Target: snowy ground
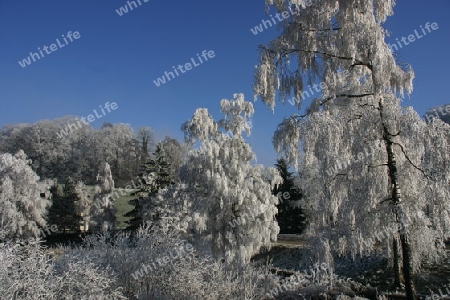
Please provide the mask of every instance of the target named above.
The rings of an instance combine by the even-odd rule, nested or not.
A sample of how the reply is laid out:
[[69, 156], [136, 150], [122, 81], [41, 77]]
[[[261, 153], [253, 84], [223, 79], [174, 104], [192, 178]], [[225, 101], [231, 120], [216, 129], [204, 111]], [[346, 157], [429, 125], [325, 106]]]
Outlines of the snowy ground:
[[[392, 272], [388, 266], [388, 262], [387, 258], [371, 256], [362, 258], [355, 261], [350, 259], [338, 258], [335, 259], [336, 274], [344, 278], [349, 278], [364, 285], [376, 288], [379, 292], [388, 291], [394, 292], [389, 287], [393, 277]], [[299, 235], [279, 235], [278, 240], [269, 252], [257, 256], [254, 260], [263, 263], [271, 259], [274, 267], [280, 270], [293, 271], [298, 271], [302, 269], [298, 262], [301, 261], [302, 256], [305, 251], [306, 243]], [[415, 280], [418, 293], [423, 300], [425, 296], [429, 296], [432, 290], [436, 295], [441, 288], [444, 292], [444, 287], [450, 283], [450, 247], [448, 247], [449, 255], [447, 263], [435, 265], [424, 265], [422, 270]], [[450, 297], [443, 297], [439, 299], [450, 299]]]

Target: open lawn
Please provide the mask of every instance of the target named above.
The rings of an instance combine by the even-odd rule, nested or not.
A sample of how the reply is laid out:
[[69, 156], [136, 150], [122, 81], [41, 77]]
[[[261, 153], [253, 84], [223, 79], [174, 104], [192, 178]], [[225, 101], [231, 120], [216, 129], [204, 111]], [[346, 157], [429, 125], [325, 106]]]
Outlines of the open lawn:
[[[120, 196], [114, 203], [117, 210], [116, 216], [118, 221], [117, 224], [116, 229], [124, 229], [128, 226], [125, 222], [129, 220], [131, 218], [125, 217], [124, 216], [125, 214], [134, 209], [134, 206], [128, 204], [128, 201], [136, 198], [136, 196], [131, 196], [129, 195], [138, 190], [132, 189], [133, 190], [116, 189], [118, 192]], [[126, 192], [126, 195], [122, 197], [122, 193], [125, 194]]]
[[[113, 202], [117, 210], [116, 215], [118, 223], [117, 221], [116, 229], [124, 229], [128, 226], [125, 222], [129, 220], [130, 218], [124, 216], [127, 212], [132, 211], [134, 207], [128, 203], [128, 201], [136, 198], [135, 196], [130, 196], [134, 192], [138, 190], [134, 189], [126, 189], [119, 188], [114, 190], [118, 192], [119, 197]], [[85, 186], [91, 198], [93, 198], [95, 194], [94, 190], [94, 186]], [[124, 196], [121, 194], [125, 194]]]

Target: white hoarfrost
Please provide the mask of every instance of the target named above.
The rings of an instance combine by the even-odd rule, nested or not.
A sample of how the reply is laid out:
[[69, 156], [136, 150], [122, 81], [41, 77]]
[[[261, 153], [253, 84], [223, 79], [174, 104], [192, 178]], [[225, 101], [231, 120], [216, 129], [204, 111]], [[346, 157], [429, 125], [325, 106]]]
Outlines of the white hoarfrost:
[[[283, 22], [281, 34], [266, 47], [261, 47], [260, 63], [255, 72], [254, 94], [273, 109], [278, 91], [282, 102], [293, 92], [298, 102], [304, 99], [302, 92], [320, 87], [321, 93], [315, 98], [304, 116], [296, 115], [285, 119], [276, 130], [273, 140], [276, 151], [284, 153], [290, 162], [301, 169], [302, 177], [300, 184], [305, 192], [307, 215], [311, 216], [311, 233], [330, 242], [331, 251], [341, 254], [364, 254], [375, 250], [373, 243], [366, 243], [387, 230], [397, 236], [405, 228], [411, 251], [412, 268], [417, 272], [423, 259], [436, 260], [443, 251], [443, 241], [449, 237], [450, 208], [449, 203], [449, 126], [436, 121], [428, 126], [411, 108], [402, 108], [398, 98], [412, 91], [413, 71], [407, 66], [398, 64], [385, 39], [383, 24], [392, 13], [395, 1], [385, 0], [315, 0], [306, 8], [301, 8], [303, 1], [267, 0], [266, 5], [273, 5], [279, 13], [297, 5], [298, 12]], [[350, 162], [347, 167], [334, 174], [326, 173], [337, 161]], [[391, 254], [392, 236], [384, 236], [382, 247]], [[373, 144], [379, 150], [370, 155], [363, 155]], [[401, 197], [399, 203], [393, 200], [393, 192]], [[362, 153], [357, 162], [351, 158]]]
[[96, 192], [94, 200], [94, 204], [91, 208], [91, 218], [90, 220], [93, 231], [107, 231], [115, 229], [116, 219], [116, 209], [114, 205], [112, 194], [114, 190], [114, 181], [112, 177], [110, 166], [109, 164], [105, 162], [102, 165], [100, 172], [97, 176], [97, 180], [100, 184], [95, 187]]
[[[389, 184], [388, 158], [382, 136], [375, 123], [368, 121], [377, 118], [376, 111], [372, 116], [369, 110], [358, 105], [346, 107], [345, 116], [344, 111], [332, 110], [311, 115], [307, 122], [300, 122], [303, 132], [304, 155], [300, 162], [300, 168], [304, 170], [305, 180], [300, 182], [310, 205], [307, 210], [313, 224], [314, 232], [320, 232], [336, 243], [336, 252], [341, 254], [350, 253], [354, 256], [358, 254], [364, 254], [374, 250], [374, 244], [367, 241], [376, 241], [382, 232], [391, 232], [383, 235], [382, 245], [389, 256], [391, 249], [390, 242], [399, 225], [392, 216], [391, 191]], [[399, 106], [390, 106], [390, 112], [396, 111], [396, 116], [390, 124], [395, 132], [402, 131], [394, 139], [395, 143], [394, 150], [403, 200], [400, 206], [402, 213], [400, 221], [401, 228], [405, 227], [414, 251], [412, 258], [413, 266], [417, 271], [424, 259], [437, 259], [443, 252], [443, 241], [449, 238], [449, 175], [445, 168], [449, 166], [450, 126], [438, 121], [429, 126], [411, 109], [401, 111]], [[355, 154], [367, 152], [371, 145], [381, 145], [369, 156], [364, 156], [362, 160], [351, 164], [345, 169], [331, 176], [327, 172], [336, 160], [349, 161]], [[353, 115], [360, 115], [364, 118], [351, 120]]]
[[47, 210], [51, 203], [48, 199], [41, 197], [41, 193], [46, 195], [49, 189], [49, 185], [44, 183], [39, 183], [39, 178], [30, 166], [31, 162], [26, 156], [21, 149], [15, 156], [8, 153], [0, 154], [0, 226], [7, 236], [14, 238], [18, 238], [39, 237], [40, 229], [46, 226], [46, 220]]
[[217, 258], [222, 258], [229, 262], [245, 263], [263, 247], [269, 247], [271, 240], [275, 240], [279, 230], [275, 219], [277, 199], [271, 192], [274, 184], [279, 183], [281, 179], [276, 169], [252, 164], [256, 156], [242, 135], [244, 131], [249, 135], [251, 130], [249, 120], [254, 111], [252, 103], [245, 101], [243, 94], [235, 94], [233, 100], [221, 100], [221, 109], [226, 117], [218, 122], [212, 118], [207, 109], [197, 109], [191, 120], [183, 125], [186, 141], [193, 144], [198, 142], [199, 147], [191, 151], [182, 172], [181, 183], [159, 194], [161, 202], [170, 203], [167, 208], [166, 225], [174, 226], [182, 232], [193, 234], [198, 243], [206, 245], [205, 250]]

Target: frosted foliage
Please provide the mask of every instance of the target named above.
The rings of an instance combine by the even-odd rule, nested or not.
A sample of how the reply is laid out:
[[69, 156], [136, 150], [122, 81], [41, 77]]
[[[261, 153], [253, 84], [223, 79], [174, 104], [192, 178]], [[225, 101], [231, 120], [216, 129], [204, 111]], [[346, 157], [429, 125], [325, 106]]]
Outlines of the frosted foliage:
[[282, 152], [286, 154], [286, 160], [297, 167], [297, 161], [299, 157], [299, 153], [297, 144], [300, 138], [300, 127], [295, 116], [288, 118], [284, 119], [282, 123], [278, 125], [278, 127], [274, 134], [272, 141], [276, 151], [279, 153]]
[[89, 250], [69, 258], [60, 260], [50, 256], [50, 251], [33, 242], [24, 246], [10, 243], [0, 244], [0, 260], [4, 266], [0, 270], [0, 293], [2, 299], [33, 300], [50, 299], [48, 300], [65, 299], [69, 300], [82, 299], [90, 300], [99, 299], [127, 299], [121, 291], [122, 287], [115, 286], [115, 280], [110, 268], [99, 267], [93, 259], [88, 256]]
[[[245, 263], [264, 246], [270, 246], [270, 241], [276, 239], [279, 228], [275, 220], [277, 198], [270, 193], [273, 185], [282, 181], [275, 168], [266, 168], [260, 165], [253, 165], [252, 161], [256, 158], [251, 148], [242, 137], [243, 132], [250, 134], [248, 119], [253, 115], [253, 105], [245, 100], [243, 94], [235, 94], [232, 100], [221, 100], [221, 107], [226, 118], [216, 123], [206, 109], [197, 109], [192, 119], [183, 126], [187, 142], [200, 141], [199, 147], [191, 150], [184, 168], [183, 182], [161, 193], [160, 201], [168, 204], [165, 220], [177, 220], [169, 226], [178, 226], [178, 230], [185, 233], [191, 233], [199, 243], [206, 242], [208, 252], [218, 258], [223, 258], [230, 262]], [[224, 131], [233, 133], [225, 135]]]
[[244, 131], [249, 135], [251, 134], [251, 128], [247, 119], [253, 115], [254, 109], [252, 103], [245, 101], [243, 94], [234, 94], [234, 100], [230, 100], [224, 99], [220, 101], [221, 109], [225, 116], [224, 120], [219, 121], [219, 126], [230, 132], [234, 135], [239, 134]]
[[[314, 113], [299, 123], [302, 131], [302, 150], [304, 154], [300, 161], [300, 168], [304, 171], [298, 184], [304, 188], [308, 213], [312, 218], [312, 231], [334, 242], [334, 251], [340, 254], [351, 253], [353, 256], [373, 251], [374, 241], [380, 236], [386, 246], [384, 250], [389, 254], [389, 243], [394, 233], [398, 233], [398, 226], [392, 214], [391, 190], [389, 184], [386, 147], [380, 129], [379, 112], [366, 105], [355, 105], [347, 105], [344, 110], [335, 105], [328, 110]], [[387, 124], [391, 133], [400, 133], [393, 137], [399, 180], [403, 200], [400, 206], [400, 223], [405, 224], [409, 239], [413, 247], [413, 267], [417, 272], [423, 259], [436, 260], [443, 252], [443, 241], [449, 237], [450, 208], [448, 202], [450, 193], [449, 182], [449, 172], [450, 156], [449, 152], [450, 126], [440, 121], [427, 125], [411, 108], [401, 109], [398, 105], [398, 101], [393, 98], [385, 97], [385, 111], [390, 120]], [[360, 159], [355, 158], [361, 153]], [[340, 164], [341, 168], [335, 168]]]
[[348, 86], [353, 86], [352, 95], [365, 94], [382, 95], [387, 89], [402, 96], [404, 92], [412, 93], [413, 71], [398, 65], [385, 40], [385, 30], [382, 26], [388, 16], [392, 15], [395, 1], [391, 0], [368, 1], [364, 0], [313, 0], [305, 8], [305, 1], [284, 0], [272, 1], [267, 0], [265, 5], [272, 6], [280, 13], [291, 7], [298, 11], [280, 24], [283, 32], [266, 47], [262, 47], [259, 64], [256, 68], [254, 89], [255, 97], [260, 96], [263, 102], [273, 109], [275, 105], [276, 90], [278, 90], [282, 100], [285, 101], [287, 96], [293, 92], [297, 100], [301, 104], [301, 92], [305, 85], [320, 81], [326, 84], [320, 98], [324, 100], [342, 95], [349, 94]]
[[90, 218], [90, 211], [92, 203], [92, 201], [89, 196], [86, 187], [82, 181], [79, 181], [76, 186], [75, 189], [76, 192], [78, 197], [78, 201], [75, 202], [76, 210], [77, 214], [81, 215], [83, 220], [85, 224], [89, 224]]
[[0, 155], [0, 227], [5, 231], [7, 236], [18, 238], [37, 237], [39, 234], [39, 227], [46, 227], [46, 216], [47, 210], [51, 203], [48, 199], [40, 197], [40, 193], [46, 193], [49, 189], [49, 185], [45, 183], [39, 182], [39, 178], [30, 166], [31, 162], [27, 158], [24, 152], [21, 149], [15, 156], [7, 153]]
[[255, 69], [255, 73], [256, 83], [254, 86], [255, 101], [258, 95], [262, 97], [263, 101], [274, 109], [275, 103], [276, 90], [278, 86], [279, 81], [277, 77], [275, 64], [273, 60], [269, 54], [261, 51], [260, 58], [260, 63]]
[[196, 109], [196, 111], [192, 119], [189, 121], [183, 124], [182, 129], [185, 133], [186, 142], [190, 142], [194, 143], [198, 139], [206, 139], [210, 136], [215, 134], [218, 129], [216, 122], [214, 121], [212, 117], [209, 113], [207, 109], [203, 108]]
[[114, 188], [114, 180], [113, 180], [110, 166], [108, 163], [104, 163], [102, 167], [101, 172], [99, 178], [101, 190], [101, 192], [106, 194], [111, 193], [113, 192]]
[[113, 200], [112, 193], [114, 190], [114, 181], [112, 177], [111, 170], [109, 164], [104, 162], [97, 177], [98, 184], [95, 188], [94, 204], [91, 208], [91, 218], [90, 220], [94, 231], [104, 231], [113, 230], [116, 222], [116, 216], [115, 218], [116, 210]]

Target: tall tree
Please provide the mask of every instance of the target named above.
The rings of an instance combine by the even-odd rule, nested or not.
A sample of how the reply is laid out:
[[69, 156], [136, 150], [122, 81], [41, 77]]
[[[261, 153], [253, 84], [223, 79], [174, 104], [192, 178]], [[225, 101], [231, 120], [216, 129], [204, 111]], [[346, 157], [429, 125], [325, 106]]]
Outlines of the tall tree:
[[48, 215], [48, 220], [50, 224], [56, 225], [60, 230], [64, 227], [62, 226], [61, 225], [62, 221], [61, 221], [65, 211], [64, 210], [64, 200], [63, 202], [64, 194], [62, 185], [59, 184], [57, 180], [54, 180], [52, 185], [50, 188], [51, 198], [52, 204], [49, 210]]
[[56, 180], [50, 190], [52, 194], [52, 205], [49, 211], [49, 221], [52, 225], [56, 225], [58, 229], [64, 233], [68, 230], [71, 231], [78, 231], [80, 225], [81, 219], [80, 215], [76, 212], [76, 203], [79, 199], [73, 179], [69, 177], [66, 180], [64, 184], [64, 188], [61, 187]]
[[302, 233], [306, 226], [306, 220], [302, 207], [301, 209], [302, 194], [299, 188], [295, 185], [293, 173], [289, 171], [289, 166], [286, 160], [280, 157], [275, 165], [282, 179], [282, 183], [275, 186], [272, 193], [278, 198], [279, 202], [277, 206], [278, 212], [276, 218], [282, 234], [297, 234]]
[[137, 138], [140, 143], [141, 147], [141, 151], [144, 160], [148, 159], [154, 145], [155, 140], [153, 131], [150, 127], [146, 126], [145, 127], [141, 127], [138, 129]]
[[[282, 25], [283, 32], [266, 47], [261, 47], [260, 63], [255, 74], [255, 94], [274, 109], [278, 89], [283, 103], [292, 90], [299, 107], [305, 97], [315, 96], [305, 116], [295, 115], [281, 122], [274, 136], [274, 144], [277, 151], [286, 153], [291, 163], [297, 164], [299, 156], [299, 140], [304, 154], [301, 159], [302, 169], [309, 173], [309, 201], [312, 214], [318, 216], [314, 230], [325, 238], [323, 257], [330, 260], [331, 256], [327, 249], [340, 254], [348, 252], [354, 255], [374, 250], [373, 244], [362, 242], [383, 230], [387, 219], [395, 234], [386, 236], [384, 240], [389, 240], [394, 253], [394, 263], [401, 261], [408, 299], [416, 299], [413, 281], [413, 271], [419, 270], [421, 258], [429, 251], [429, 255], [436, 257], [442, 250], [441, 240], [447, 235], [439, 228], [448, 228], [448, 213], [424, 217], [416, 212], [426, 211], [428, 205], [444, 208], [445, 196], [448, 192], [443, 173], [433, 175], [429, 166], [433, 163], [447, 163], [448, 159], [448, 131], [437, 125], [433, 128], [427, 128], [412, 109], [401, 109], [398, 96], [412, 92], [413, 71], [407, 66], [398, 64], [385, 39], [386, 30], [382, 27], [387, 18], [393, 14], [394, 1], [384, 0], [367, 1], [319, 0], [310, 2], [285, 0], [277, 1], [266, 0], [266, 5], [273, 5], [279, 13], [290, 10], [294, 11]], [[345, 171], [329, 178], [324, 172], [339, 158], [353, 162]], [[429, 140], [424, 133], [429, 131], [433, 137], [440, 137], [442, 142], [434, 155], [426, 146]], [[364, 148], [375, 144], [382, 150], [367, 160], [359, 158]], [[429, 188], [424, 182], [440, 187], [431, 194], [423, 192]], [[428, 222], [433, 222], [438, 230], [424, 226]], [[407, 227], [402, 222], [410, 219], [412, 225]], [[296, 67], [291, 69], [290, 62], [295, 62]], [[358, 153], [358, 161], [351, 159]], [[329, 248], [332, 240], [336, 246]], [[401, 270], [398, 264], [394, 270]]]
[[188, 150], [186, 144], [182, 144], [175, 139], [174, 139], [166, 135], [165, 139], [158, 143], [164, 151], [167, 161], [170, 162], [171, 173], [176, 177], [174, 178], [178, 180], [181, 167], [187, 159], [187, 154]]
[[186, 141], [191, 144], [199, 143], [199, 148], [192, 150], [184, 167], [180, 183], [158, 194], [157, 198], [165, 208], [163, 220], [165, 224], [192, 236], [199, 244], [208, 245], [209, 253], [219, 259], [224, 259], [228, 262], [240, 264], [249, 262], [250, 258], [263, 247], [269, 247], [272, 240], [276, 239], [279, 228], [275, 220], [277, 198], [271, 194], [273, 185], [282, 181], [275, 169], [251, 164], [256, 157], [251, 148], [244, 140], [243, 132], [250, 133], [249, 119], [254, 112], [252, 103], [245, 101], [243, 94], [235, 94], [233, 100], [221, 100], [221, 110], [226, 117], [216, 123], [206, 108], [201, 108], [196, 110], [191, 120], [182, 125]]
[[116, 222], [116, 209], [113, 202], [112, 193], [114, 190], [114, 182], [109, 164], [105, 162], [102, 166], [97, 176], [97, 180], [98, 184], [95, 188], [94, 204], [91, 209], [91, 217], [90, 221], [91, 223], [90, 228], [94, 231], [107, 231], [114, 230]]
[[78, 200], [75, 204], [75, 209], [78, 216], [80, 216], [80, 217], [82, 221], [83, 231], [88, 231], [91, 216], [90, 211], [93, 202], [87, 190], [87, 188], [82, 181], [79, 181], [76, 186], [75, 189], [77, 194]]
[[[143, 215], [144, 211], [156, 211], [157, 209], [154, 204], [153, 197], [159, 190], [167, 188], [175, 183], [175, 175], [172, 170], [164, 150], [161, 143], [158, 143], [152, 159], [151, 159], [144, 164], [139, 175], [138, 179], [141, 183], [140, 189], [136, 194], [140, 197], [136, 199], [130, 200], [129, 203], [134, 206], [133, 210], [125, 214], [126, 217], [132, 217], [127, 223], [130, 225], [126, 228], [129, 230], [136, 230], [143, 222]], [[155, 213], [153, 216], [157, 218]]]
[[13, 155], [8, 153], [0, 154], [0, 227], [5, 231], [7, 236], [13, 238], [20, 238], [37, 237], [40, 232], [40, 228], [46, 227], [46, 223], [47, 210], [51, 203], [48, 199], [40, 196], [48, 191], [49, 185], [39, 182], [39, 178], [30, 166], [31, 162], [22, 150]]
[[66, 221], [66, 228], [72, 231], [79, 231], [80, 226], [81, 222], [81, 216], [77, 213], [76, 204], [80, 200], [78, 194], [76, 190], [76, 184], [70, 176], [66, 181], [64, 185], [65, 206], [68, 213], [63, 217]]

